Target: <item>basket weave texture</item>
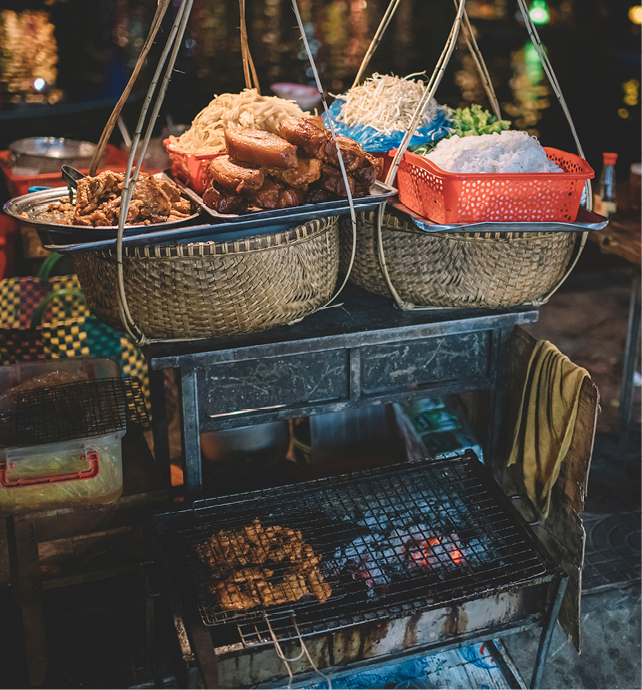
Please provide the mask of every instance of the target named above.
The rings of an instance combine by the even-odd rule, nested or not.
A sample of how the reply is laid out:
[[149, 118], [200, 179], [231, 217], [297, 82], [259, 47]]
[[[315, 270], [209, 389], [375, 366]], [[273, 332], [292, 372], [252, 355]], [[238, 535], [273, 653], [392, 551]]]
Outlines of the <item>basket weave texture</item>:
[[[339, 230], [337, 216], [311, 221], [283, 232], [236, 241], [199, 243], [185, 245], [128, 247], [123, 248], [124, 283], [127, 302], [133, 321], [148, 339], [178, 339], [225, 336], [262, 330], [301, 318], [328, 301], [336, 284], [339, 262]], [[114, 249], [74, 254], [75, 267], [88, 304], [97, 317], [114, 328], [124, 329], [119, 310], [116, 253]]]
[[[421, 232], [395, 215], [385, 213], [382, 231], [382, 238], [386, 263], [392, 284], [404, 301], [423, 306], [448, 307], [481, 307], [490, 308], [509, 307], [537, 301], [561, 281], [572, 257], [577, 233], [476, 233], [462, 234]], [[360, 213], [357, 219], [357, 251], [349, 281], [376, 294], [391, 296], [381, 270], [377, 251], [376, 212]], [[341, 270], [345, 272], [348, 267], [352, 245], [352, 233], [349, 220], [341, 219]]]

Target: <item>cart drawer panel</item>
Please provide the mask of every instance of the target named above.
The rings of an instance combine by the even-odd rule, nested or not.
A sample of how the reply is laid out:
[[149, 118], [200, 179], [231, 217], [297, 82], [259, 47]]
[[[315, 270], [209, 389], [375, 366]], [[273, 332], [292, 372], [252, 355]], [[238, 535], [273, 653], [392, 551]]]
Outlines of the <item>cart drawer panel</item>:
[[346, 350], [332, 350], [298, 355], [231, 362], [208, 367], [198, 372], [198, 384], [201, 418], [273, 407], [289, 407], [297, 404], [346, 400], [349, 394], [349, 375], [348, 354]]
[[399, 343], [366, 347], [361, 350], [361, 386], [364, 395], [375, 395], [393, 391], [414, 390], [436, 383], [489, 376], [491, 341], [491, 331], [481, 331], [454, 335], [435, 337]]

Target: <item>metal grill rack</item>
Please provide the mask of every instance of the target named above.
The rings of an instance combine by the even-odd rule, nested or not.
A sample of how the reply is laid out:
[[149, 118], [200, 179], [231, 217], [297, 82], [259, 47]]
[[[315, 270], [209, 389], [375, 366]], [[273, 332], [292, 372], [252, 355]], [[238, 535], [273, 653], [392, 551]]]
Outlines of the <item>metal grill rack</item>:
[[[270, 641], [265, 613], [278, 639], [295, 639], [292, 613], [303, 636], [326, 632], [369, 621], [391, 619], [512, 587], [557, 572], [475, 456], [471, 452], [441, 461], [424, 461], [195, 503], [192, 510], [156, 516], [154, 522], [167, 563], [184, 584], [187, 592], [195, 592], [201, 619], [206, 626], [236, 626], [245, 645]], [[283, 604], [236, 611], [225, 610], [209, 587], [231, 572], [262, 565], [248, 560], [240, 566], [243, 550], [232, 548], [227, 561], [217, 561], [217, 572], [199, 558], [197, 552], [212, 536], [217, 549], [221, 539], [257, 520], [265, 527], [278, 525], [300, 531], [304, 541], [321, 557], [320, 570], [333, 593], [324, 603], [311, 596]], [[276, 584], [283, 576], [283, 568], [270, 564], [275, 574], [267, 579]], [[419, 565], [412, 555], [419, 549]]]
[[17, 400], [15, 428], [17, 445], [37, 445], [103, 435], [130, 428], [147, 426], [149, 421], [139, 379], [133, 377], [128, 379], [110, 378], [76, 382], [22, 392]]

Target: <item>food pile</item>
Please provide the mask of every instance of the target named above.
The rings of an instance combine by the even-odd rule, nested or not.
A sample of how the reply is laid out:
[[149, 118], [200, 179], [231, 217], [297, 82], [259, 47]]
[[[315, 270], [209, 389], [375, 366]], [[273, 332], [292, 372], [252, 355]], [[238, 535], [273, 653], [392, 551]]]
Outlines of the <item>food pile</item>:
[[233, 611], [245, 611], [260, 605], [269, 606], [296, 601], [307, 595], [313, 595], [321, 604], [331, 596], [332, 588], [325, 580], [319, 568], [320, 556], [304, 541], [300, 531], [278, 525], [263, 527], [259, 519], [254, 519], [252, 524], [239, 530], [221, 530], [196, 547], [196, 552], [202, 563], [211, 568], [214, 580], [209, 587], [223, 609]]
[[300, 117], [305, 114], [295, 102], [276, 97], [261, 96], [256, 89], [246, 89], [240, 94], [225, 93], [215, 97], [194, 119], [190, 128], [178, 138], [169, 136], [171, 146], [176, 151], [188, 154], [215, 154], [225, 151], [224, 131], [233, 127], [278, 133], [278, 123], [286, 117]]
[[[414, 80], [412, 75], [402, 78], [392, 75], [383, 75], [376, 73], [371, 77], [338, 97], [328, 110], [338, 133], [356, 139], [367, 151], [386, 151], [398, 147], [410, 125], [415, 111], [425, 94], [426, 84], [421, 80]], [[418, 124], [417, 131], [410, 142], [415, 145], [441, 138], [449, 132], [448, 110], [431, 99], [427, 105]]]
[[367, 196], [373, 183], [382, 172], [383, 160], [366, 152], [356, 141], [338, 136], [336, 144], [321, 117], [287, 117], [278, 124], [278, 134], [253, 129], [229, 128], [223, 132], [227, 154], [212, 159], [207, 173], [210, 181], [203, 195], [203, 202], [221, 214], [241, 214], [249, 211], [280, 209], [308, 203], [317, 203], [347, 197], [347, 192], [338, 161], [337, 142], [341, 151], [351, 193], [355, 197]]
[[[59, 224], [94, 227], [108, 227], [118, 225], [124, 174], [110, 171], [105, 171], [94, 177], [87, 176], [78, 181], [76, 200], [75, 206], [71, 204], [68, 197], [63, 197], [60, 203], [52, 204], [48, 207], [48, 211], [62, 214]], [[181, 197], [180, 190], [169, 180], [150, 176], [140, 172], [132, 197], [126, 220], [126, 225], [146, 225], [183, 219], [191, 216], [191, 203]]]
[[424, 156], [445, 171], [455, 173], [543, 173], [564, 172], [559, 166], [549, 159], [537, 139], [522, 131], [504, 131], [497, 133], [465, 137], [456, 136], [440, 141], [431, 152]]

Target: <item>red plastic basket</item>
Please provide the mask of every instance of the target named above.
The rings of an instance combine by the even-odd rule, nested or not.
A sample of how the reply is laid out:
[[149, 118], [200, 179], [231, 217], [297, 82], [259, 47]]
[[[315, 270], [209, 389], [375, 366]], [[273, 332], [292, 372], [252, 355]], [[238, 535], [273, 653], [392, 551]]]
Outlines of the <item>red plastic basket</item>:
[[199, 154], [201, 155], [187, 154], [176, 150], [168, 138], [164, 140], [164, 144], [169, 156], [171, 164], [170, 169], [173, 177], [181, 181], [199, 194], [202, 194], [209, 183], [210, 179], [207, 173], [209, 161], [214, 158], [225, 154], [225, 152], [210, 154]]
[[[486, 221], [501, 222], [517, 221], [522, 222], [573, 222], [576, 218], [585, 181], [594, 177], [594, 171], [582, 157], [552, 148], [544, 147], [547, 156], [563, 169], [564, 173], [508, 173], [460, 174], [443, 171], [431, 161], [411, 152], [405, 152], [399, 167], [397, 179], [400, 202], [420, 215], [440, 224], [482, 222]], [[394, 157], [395, 150], [388, 153]]]

